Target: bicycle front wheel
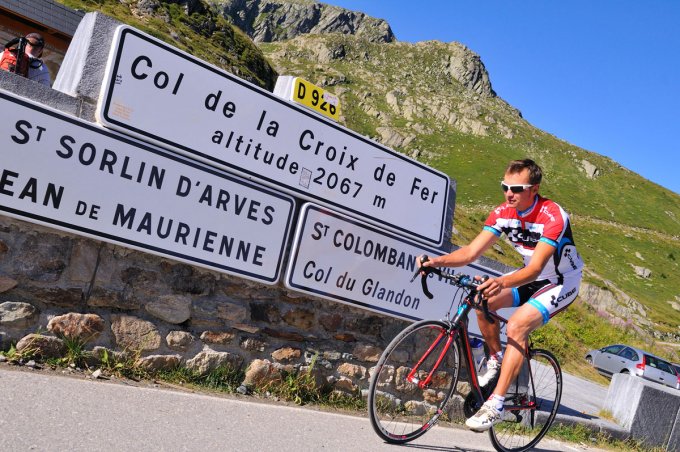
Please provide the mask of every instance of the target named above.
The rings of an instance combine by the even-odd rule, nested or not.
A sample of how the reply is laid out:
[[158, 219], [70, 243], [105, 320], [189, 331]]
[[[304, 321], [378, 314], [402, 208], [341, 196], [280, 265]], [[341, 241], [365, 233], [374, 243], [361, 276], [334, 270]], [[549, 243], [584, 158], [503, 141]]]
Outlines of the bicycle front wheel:
[[502, 421], [490, 430], [490, 438], [495, 449], [499, 451], [525, 451], [534, 447], [545, 435], [553, 422], [560, 404], [562, 389], [562, 376], [561, 369], [557, 360], [550, 352], [543, 350], [531, 350], [530, 355], [530, 361], [525, 359], [523, 366], [517, 379], [510, 387], [506, 394], [506, 398]]
[[[446, 324], [440, 321], [424, 320], [413, 324], [402, 331], [386, 348], [373, 371], [368, 396], [369, 416], [373, 427], [377, 434], [387, 442], [399, 444], [408, 442], [422, 435], [437, 422], [442, 415], [446, 413], [445, 408], [456, 387], [460, 369], [460, 353], [458, 343], [458, 338], [454, 336], [449, 348], [445, 345], [449, 335], [456, 335], [458, 331], [450, 332]], [[430, 374], [431, 378], [428, 384], [424, 383]]]

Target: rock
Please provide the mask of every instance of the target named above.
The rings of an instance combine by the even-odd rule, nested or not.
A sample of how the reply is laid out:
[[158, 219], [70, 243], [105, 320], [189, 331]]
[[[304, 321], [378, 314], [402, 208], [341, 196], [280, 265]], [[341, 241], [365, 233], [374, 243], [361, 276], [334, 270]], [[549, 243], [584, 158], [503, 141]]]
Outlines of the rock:
[[181, 362], [181, 355], [152, 355], [140, 358], [135, 363], [135, 365], [144, 370], [152, 373], [164, 370], [172, 370], [178, 367]]
[[36, 319], [39, 310], [31, 304], [20, 302], [4, 302], [0, 304], [0, 324], [4, 327], [24, 328], [30, 326]]
[[270, 361], [266, 360], [256, 359], [251, 362], [246, 372], [244, 380], [242, 384], [248, 387], [256, 386], [264, 382], [269, 381], [280, 376], [280, 372]]
[[87, 305], [91, 307], [114, 308], [124, 310], [135, 310], [141, 308], [141, 303], [138, 299], [134, 297], [131, 291], [123, 291], [111, 290], [95, 287], [90, 294], [87, 300]]
[[599, 176], [600, 174], [600, 170], [594, 165], [588, 161], [586, 160], [582, 160], [581, 163], [583, 169], [585, 173], [588, 178], [593, 179]]
[[206, 331], [201, 334], [200, 339], [204, 342], [210, 344], [216, 344], [225, 345], [231, 342], [235, 336], [235, 334], [231, 332], [222, 332]]
[[13, 289], [18, 285], [17, 281], [11, 278], [3, 276], [0, 276], [0, 293], [8, 292], [9, 291]]
[[251, 320], [256, 321], [260, 321], [270, 323], [278, 323], [281, 319], [280, 312], [277, 306], [273, 304], [269, 303], [251, 303]]
[[191, 345], [195, 340], [194, 336], [190, 333], [182, 331], [170, 331], [166, 337], [166, 342], [169, 347], [177, 349], [185, 349]]
[[343, 363], [336, 369], [339, 374], [354, 378], [363, 379], [366, 377], [367, 371], [365, 367], [349, 363]]
[[279, 362], [296, 360], [301, 357], [301, 351], [302, 350], [290, 347], [285, 347], [274, 351], [271, 356], [275, 361]]
[[319, 317], [319, 322], [323, 327], [327, 331], [332, 332], [336, 332], [340, 327], [342, 323], [342, 316], [338, 314], [321, 314]]
[[204, 350], [191, 359], [186, 362], [186, 367], [191, 370], [203, 375], [219, 367], [228, 366], [232, 368], [237, 369], [241, 367], [243, 360], [243, 358], [236, 354], [225, 352], [218, 352], [210, 350]]
[[491, 86], [489, 75], [480, 57], [465, 46], [455, 42], [449, 44], [449, 49], [450, 55], [449, 59], [445, 64], [447, 71], [451, 77], [460, 83], [469, 90], [478, 94], [489, 97], [495, 97], [496, 95]]
[[84, 300], [84, 296], [82, 288], [76, 287], [71, 288], [51, 287], [39, 288], [32, 288], [28, 290], [35, 298], [45, 303], [60, 307], [73, 309], [82, 308]]
[[46, 282], [53, 282], [57, 281], [66, 267], [70, 250], [71, 238], [65, 237], [50, 233], [28, 234], [18, 250], [17, 248], [13, 254], [14, 264], [16, 272], [33, 281]]
[[132, 351], [157, 350], [161, 344], [161, 338], [157, 329], [153, 323], [132, 316], [111, 314], [111, 330], [114, 335], [116, 343], [119, 347]]
[[283, 320], [288, 324], [302, 330], [307, 330], [312, 328], [316, 324], [315, 317], [314, 313], [308, 310], [299, 309], [295, 309], [288, 312], [283, 316]]
[[91, 376], [93, 379], [97, 379], [101, 377], [102, 376], [102, 372], [101, 369], [96, 369], [91, 375]]
[[347, 393], [355, 393], [358, 387], [355, 385], [351, 379], [344, 376], [340, 376], [334, 383], [334, 388]]
[[35, 360], [29, 360], [24, 366], [29, 368], [36, 369], [40, 369], [40, 366], [38, 366]]
[[382, 354], [382, 350], [377, 347], [371, 345], [359, 344], [354, 348], [353, 353], [357, 360], [361, 361], [370, 362], [377, 362]]
[[68, 313], [68, 314], [52, 318], [47, 325], [48, 330], [58, 336], [62, 336], [72, 338], [78, 338], [87, 342], [93, 340], [98, 337], [104, 328], [104, 320], [99, 316], [95, 314], [90, 314]]
[[353, 334], [349, 333], [340, 333], [333, 335], [334, 339], [339, 340], [345, 342], [355, 342], [356, 338]]
[[380, 140], [382, 144], [391, 148], [400, 148], [408, 146], [416, 137], [414, 134], [409, 134], [405, 137], [399, 133], [396, 129], [389, 127], [377, 127], [376, 130], [380, 135]]
[[268, 335], [277, 338], [297, 342], [305, 342], [305, 337], [298, 333], [294, 332], [285, 331], [279, 330], [275, 330], [270, 328], [266, 328], [262, 331]]
[[352, 34], [365, 38], [373, 42], [391, 42], [396, 39], [388, 23], [383, 20], [370, 17], [360, 12], [356, 12], [330, 5], [314, 2], [296, 2], [273, 0], [253, 0], [246, 2], [242, 0], [222, 0], [219, 4], [222, 14], [242, 30], [256, 42], [267, 42], [291, 39], [301, 34], [333, 33]]
[[62, 340], [55, 337], [39, 335], [40, 334], [29, 334], [21, 339], [16, 345], [16, 349], [18, 353], [33, 356], [40, 357], [45, 359], [50, 358], [58, 358], [62, 356], [66, 350], [66, 348]]
[[166, 295], [160, 297], [153, 301], [145, 305], [145, 310], [155, 317], [172, 324], [179, 324], [184, 322], [191, 317], [191, 308], [192, 302], [190, 297], [185, 295]]
[[649, 279], [652, 275], [651, 269], [650, 271], [649, 269], [642, 267], [632, 265], [636, 275], [640, 277], [645, 279]]
[[217, 316], [218, 318], [232, 322], [244, 322], [247, 318], [247, 310], [245, 306], [239, 305], [234, 303], [230, 303], [222, 302], [217, 307]]
[[240, 343], [240, 347], [245, 350], [250, 351], [254, 351], [263, 352], [267, 346], [266, 342], [253, 338], [244, 338]]

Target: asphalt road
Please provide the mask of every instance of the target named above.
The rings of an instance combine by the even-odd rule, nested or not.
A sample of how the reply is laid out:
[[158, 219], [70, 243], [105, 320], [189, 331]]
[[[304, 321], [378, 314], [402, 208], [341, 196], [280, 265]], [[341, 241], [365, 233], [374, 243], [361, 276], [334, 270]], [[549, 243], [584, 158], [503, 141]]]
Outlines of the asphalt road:
[[[18, 371], [4, 365], [0, 370], [0, 451], [196, 451], [217, 450], [240, 451], [369, 451], [398, 450], [398, 446], [387, 445], [380, 440], [372, 430], [367, 418], [318, 411], [304, 408], [254, 402], [251, 397], [221, 397], [159, 388], [134, 386], [106, 381], [57, 376], [39, 372]], [[476, 434], [461, 428], [445, 428], [439, 426], [406, 447], [430, 451], [493, 451], [487, 434]], [[544, 439], [537, 450], [555, 451], [598, 450]]]

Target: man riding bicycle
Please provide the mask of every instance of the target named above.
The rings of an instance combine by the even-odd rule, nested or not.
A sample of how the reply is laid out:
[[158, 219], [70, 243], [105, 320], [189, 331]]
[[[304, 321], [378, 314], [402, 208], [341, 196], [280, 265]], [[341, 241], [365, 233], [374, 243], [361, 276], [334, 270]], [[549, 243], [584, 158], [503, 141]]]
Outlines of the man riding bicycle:
[[446, 255], [430, 259], [421, 265], [433, 267], [455, 267], [464, 266], [476, 260], [505, 233], [509, 241], [524, 258], [524, 268], [486, 281], [477, 288], [488, 301], [489, 310], [493, 311], [508, 307], [518, 307], [507, 323], [508, 346], [504, 356], [500, 340], [500, 327], [498, 322], [490, 323], [482, 312], [477, 312], [478, 326], [488, 346], [490, 356], [485, 374], [479, 377], [479, 386], [487, 386], [498, 378], [494, 391], [477, 413], [466, 421], [466, 425], [473, 431], [485, 431], [500, 421], [506, 392], [519, 373], [530, 333], [572, 303], [578, 294], [583, 263], [575, 247], [568, 214], [556, 203], [539, 195], [539, 189], [542, 178], [542, 170], [532, 159], [510, 161], [501, 184], [506, 201], [491, 212], [480, 234], [469, 244]]

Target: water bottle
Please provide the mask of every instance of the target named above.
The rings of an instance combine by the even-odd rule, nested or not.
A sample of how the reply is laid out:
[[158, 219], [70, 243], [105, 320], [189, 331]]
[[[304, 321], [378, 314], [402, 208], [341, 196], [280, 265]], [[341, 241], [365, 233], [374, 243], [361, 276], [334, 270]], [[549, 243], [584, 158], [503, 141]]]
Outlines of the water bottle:
[[472, 351], [473, 356], [476, 367], [478, 373], [483, 371], [486, 366], [486, 357], [484, 349], [484, 342], [478, 338], [474, 337], [470, 339], [470, 344]]

